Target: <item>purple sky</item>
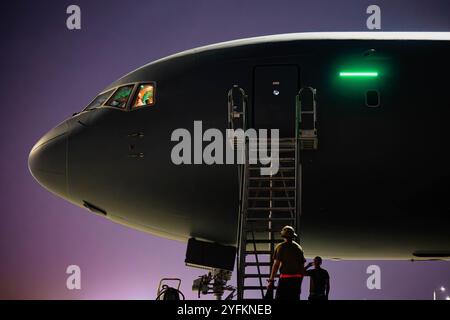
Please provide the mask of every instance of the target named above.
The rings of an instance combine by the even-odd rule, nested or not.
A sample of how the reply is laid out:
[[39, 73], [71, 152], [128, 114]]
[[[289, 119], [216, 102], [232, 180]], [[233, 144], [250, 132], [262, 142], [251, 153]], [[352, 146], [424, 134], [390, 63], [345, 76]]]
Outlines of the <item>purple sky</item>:
[[[179, 276], [184, 280], [182, 288], [188, 297], [196, 297], [190, 290], [192, 280], [204, 271], [184, 267], [185, 245], [132, 230], [91, 214], [52, 195], [37, 184], [28, 172], [27, 159], [30, 148], [46, 131], [87, 104], [100, 90], [124, 74], [150, 61], [186, 49], [217, 42], [259, 35], [307, 31], [365, 31], [365, 8], [372, 3], [382, 7], [382, 30], [387, 31], [450, 31], [450, 3], [446, 1], [317, 1], [264, 1], [260, 0], [218, 1], [176, 1], [172, 0], [156, 1], [86, 1], [29, 1], [0, 1], [1, 65], [1, 156], [0, 249], [0, 299], [154, 299], [159, 278], [166, 276]], [[435, 288], [441, 285], [450, 286], [450, 262], [336, 262], [324, 261], [332, 277], [332, 299], [430, 299]], [[78, 4], [82, 11], [82, 31], [68, 31], [65, 25], [66, 7], [70, 4]], [[71, 264], [80, 265], [82, 272], [82, 290], [67, 291], [65, 268]], [[366, 266], [377, 263], [382, 268], [382, 290], [366, 289]]]

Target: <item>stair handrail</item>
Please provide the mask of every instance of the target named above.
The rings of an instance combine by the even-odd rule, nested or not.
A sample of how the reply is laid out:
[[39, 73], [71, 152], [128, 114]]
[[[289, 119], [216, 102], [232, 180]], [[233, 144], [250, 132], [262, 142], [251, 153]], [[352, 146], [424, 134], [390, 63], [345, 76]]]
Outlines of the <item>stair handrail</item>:
[[301, 141], [301, 123], [302, 119], [301, 114], [302, 111], [301, 106], [301, 95], [304, 88], [301, 88], [298, 93], [296, 97], [295, 106], [296, 104], [295, 130], [295, 172], [294, 170], [295, 178], [295, 195], [294, 200], [296, 212], [296, 219], [294, 228], [297, 234], [300, 234], [300, 225], [299, 218], [301, 214], [301, 178], [301, 163], [300, 159]]
[[[233, 85], [233, 87], [229, 90], [227, 94], [228, 102], [228, 128], [235, 129], [235, 125], [234, 120], [238, 118], [242, 115], [242, 128], [245, 132], [247, 125], [247, 99], [248, 97], [245, 92], [241, 87], [237, 85]], [[242, 110], [237, 110], [238, 106], [235, 104], [234, 93], [235, 90], [237, 90], [241, 96], [242, 102], [241, 101], [242, 106]]]
[[301, 97], [303, 92], [307, 91], [307, 90], [311, 92], [312, 96], [312, 100], [313, 124], [314, 128], [313, 129], [315, 133], [317, 129], [316, 126], [317, 119], [316, 118], [316, 101], [317, 91], [314, 87], [306, 86], [308, 87], [303, 87], [299, 90], [297, 95], [296, 96], [296, 120], [295, 133], [295, 137], [301, 138], [302, 107], [302, 101]]
[[[244, 163], [238, 166], [239, 192], [239, 204], [238, 227], [238, 237], [237, 241], [238, 245], [237, 256], [237, 265], [238, 299], [243, 299], [243, 295], [245, 263], [245, 255], [246, 247], [245, 243], [246, 237], [244, 221], [245, 223], [246, 205], [246, 200], [248, 196], [247, 189], [246, 187], [248, 182], [248, 165], [249, 161], [248, 156], [248, 143], [244, 137], [243, 149]], [[238, 85], [233, 85], [233, 87], [229, 90], [227, 95], [228, 107], [228, 128], [233, 130], [237, 128], [237, 119], [241, 118], [242, 128], [245, 133], [247, 126], [248, 113], [247, 106], [247, 96], [243, 88]], [[237, 106], [234, 94], [237, 90], [241, 99], [241, 110], [239, 110], [239, 106]], [[235, 141], [231, 141], [234, 147]], [[244, 270], [241, 270], [242, 265]]]
[[259, 259], [257, 251], [257, 246], [255, 241], [256, 239], [254, 230], [252, 229], [253, 248], [254, 252], [255, 259], [258, 276], [260, 286], [261, 298], [264, 298], [264, 294], [262, 278], [263, 276], [261, 272], [260, 264], [259, 263]]

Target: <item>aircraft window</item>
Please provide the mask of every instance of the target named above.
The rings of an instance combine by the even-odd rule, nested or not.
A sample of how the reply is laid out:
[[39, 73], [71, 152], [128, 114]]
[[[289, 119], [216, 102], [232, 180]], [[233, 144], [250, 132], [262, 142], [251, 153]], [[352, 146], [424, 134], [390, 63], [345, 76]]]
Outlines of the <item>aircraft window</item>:
[[150, 106], [154, 104], [154, 85], [152, 84], [140, 84], [139, 87], [138, 92], [135, 103], [134, 102], [133, 108], [138, 108], [144, 106]]
[[98, 107], [102, 106], [104, 102], [108, 99], [111, 94], [112, 94], [113, 90], [110, 90], [97, 96], [85, 109], [86, 110], [91, 110]]
[[105, 105], [105, 106], [109, 106], [123, 109], [125, 108], [130, 95], [133, 90], [134, 85], [129, 85], [118, 88], [111, 98], [108, 101]]
[[370, 90], [366, 92], [366, 105], [369, 107], [377, 107], [380, 105], [380, 101], [379, 92], [375, 90]]

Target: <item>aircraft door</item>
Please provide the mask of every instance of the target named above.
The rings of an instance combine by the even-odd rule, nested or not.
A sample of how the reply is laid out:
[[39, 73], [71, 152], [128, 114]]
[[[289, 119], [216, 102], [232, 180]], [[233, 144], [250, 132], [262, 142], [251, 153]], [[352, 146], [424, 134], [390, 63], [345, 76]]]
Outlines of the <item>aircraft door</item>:
[[280, 129], [280, 137], [294, 137], [295, 127], [295, 102], [299, 87], [299, 70], [297, 65], [274, 65], [272, 66], [257, 66], [254, 70], [254, 94], [253, 99], [254, 123], [256, 129]]

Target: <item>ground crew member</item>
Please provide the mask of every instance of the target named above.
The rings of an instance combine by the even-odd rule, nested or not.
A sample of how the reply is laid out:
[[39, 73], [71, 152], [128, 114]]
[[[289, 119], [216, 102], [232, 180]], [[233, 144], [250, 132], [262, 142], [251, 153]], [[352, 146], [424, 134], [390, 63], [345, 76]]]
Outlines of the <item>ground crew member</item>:
[[307, 269], [314, 265], [314, 269], [306, 271], [306, 276], [310, 276], [310, 294], [308, 300], [328, 300], [329, 293], [330, 289], [330, 278], [328, 273], [325, 269], [321, 268], [322, 262], [322, 258], [318, 256], [314, 258], [314, 262], [307, 265], [306, 268]]
[[274, 262], [270, 276], [269, 281], [268, 289], [273, 288], [275, 276], [280, 268], [280, 278], [279, 280], [275, 299], [282, 300], [299, 300], [300, 298], [302, 280], [305, 273], [306, 272], [304, 266], [305, 260], [303, 251], [300, 245], [294, 241], [297, 236], [292, 226], [285, 226], [281, 231], [281, 235], [284, 241], [276, 246], [273, 258]]

